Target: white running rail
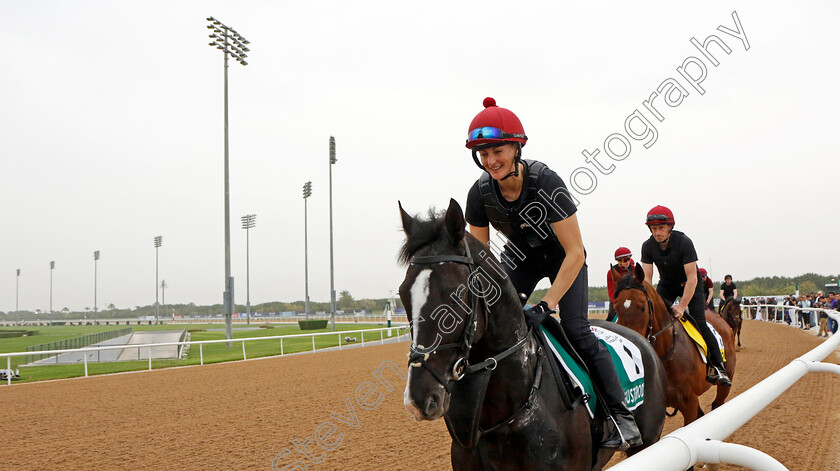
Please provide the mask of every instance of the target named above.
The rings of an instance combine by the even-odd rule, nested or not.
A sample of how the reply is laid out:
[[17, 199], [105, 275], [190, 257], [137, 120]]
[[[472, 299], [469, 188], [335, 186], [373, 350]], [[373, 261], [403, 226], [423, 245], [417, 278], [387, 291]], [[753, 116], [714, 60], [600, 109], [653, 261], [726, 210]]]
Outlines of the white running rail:
[[[840, 365], [820, 362], [840, 346], [840, 335], [834, 335], [812, 350], [718, 408], [710, 412], [694, 422], [667, 435], [650, 447], [610, 468], [611, 471], [682, 471], [700, 462], [713, 464], [726, 463], [763, 471], [787, 471], [786, 467], [775, 459], [761, 451], [741, 445], [722, 441], [766, 407], [791, 386], [809, 372], [828, 372], [840, 374]], [[832, 318], [840, 322], [840, 313], [836, 311], [814, 308], [808, 310], [824, 311]]]
[[[121, 349], [135, 349], [148, 348], [149, 370], [152, 370], [152, 348], [179, 345], [199, 345], [200, 365], [203, 365], [203, 345], [209, 344], [242, 342], [243, 359], [248, 360], [245, 348], [245, 343], [250, 341], [269, 340], [279, 340], [280, 355], [284, 355], [284, 339], [290, 339], [308, 337], [312, 338], [312, 351], [316, 351], [315, 336], [338, 336], [338, 349], [342, 348], [343, 335], [360, 333], [361, 338], [360, 345], [365, 343], [364, 332], [375, 332], [379, 334], [377, 338], [368, 338], [368, 343], [378, 341], [383, 344], [387, 338], [396, 338], [407, 335], [410, 325], [398, 325], [387, 328], [351, 330], [336, 332], [328, 332], [316, 333], [229, 339], [194, 341], [186, 341], [146, 344], [121, 345], [88, 347], [76, 349], [72, 349], [26, 352], [0, 353], [0, 358], [6, 357], [7, 370], [11, 370], [11, 358], [15, 356], [23, 356], [45, 354], [51, 355], [65, 353], [74, 353]], [[87, 355], [82, 355], [84, 359], [84, 376], [88, 377], [88, 364]], [[7, 375], [7, 384], [11, 385], [11, 375]], [[390, 335], [391, 330], [396, 331], [394, 335]], [[388, 337], [385, 336], [385, 331], [389, 331]]]

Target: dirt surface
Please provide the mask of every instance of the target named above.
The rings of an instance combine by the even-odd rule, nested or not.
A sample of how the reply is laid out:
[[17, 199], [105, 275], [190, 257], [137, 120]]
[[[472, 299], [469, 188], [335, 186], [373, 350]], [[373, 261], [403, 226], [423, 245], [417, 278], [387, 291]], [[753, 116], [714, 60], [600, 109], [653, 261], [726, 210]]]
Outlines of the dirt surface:
[[[4, 418], [0, 431], [0, 469], [125, 470], [153, 469], [228, 470], [251, 469], [348, 470], [371, 469], [405, 470], [449, 469], [449, 438], [443, 422], [416, 423], [402, 407], [403, 379], [385, 367], [378, 381], [371, 372], [392, 362], [405, 369], [406, 343], [349, 350], [220, 364], [0, 387], [0, 403]], [[840, 378], [829, 374], [809, 374], [727, 440], [764, 450], [793, 471], [840, 469], [840, 416]], [[745, 320], [732, 396], [737, 395], [821, 343], [813, 334], [782, 325]], [[682, 425], [680, 416], [668, 420], [665, 434]], [[703, 410], [708, 410], [713, 397], [711, 391], [702, 397]], [[837, 352], [826, 360], [838, 364]], [[329, 451], [315, 444], [317, 433], [321, 442]], [[722, 470], [742, 469], [723, 465]], [[294, 466], [296, 459], [306, 464]]]

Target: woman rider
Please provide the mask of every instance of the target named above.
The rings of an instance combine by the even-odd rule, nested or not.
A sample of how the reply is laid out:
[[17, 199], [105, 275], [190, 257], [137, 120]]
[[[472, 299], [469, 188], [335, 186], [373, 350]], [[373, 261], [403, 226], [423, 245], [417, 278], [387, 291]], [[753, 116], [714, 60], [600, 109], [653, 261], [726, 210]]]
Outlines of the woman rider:
[[561, 324], [567, 336], [586, 364], [611, 413], [615, 425], [602, 446], [625, 448], [639, 446], [643, 442], [633, 416], [623, 403], [624, 395], [609, 354], [590, 330], [588, 319], [588, 281], [584, 249], [573, 204], [564, 183], [557, 174], [539, 161], [521, 159], [521, 150], [527, 139], [520, 121], [512, 111], [496, 106], [495, 99], [487, 98], [483, 102], [485, 109], [476, 115], [470, 125], [466, 147], [471, 150], [474, 161], [484, 172], [469, 191], [465, 216], [472, 234], [485, 244], [489, 242], [489, 224], [508, 238], [502, 256], [506, 271], [524, 304], [539, 281], [548, 276], [552, 286], [539, 303], [524, 311], [529, 326], [536, 327], [552, 313], [551, 307], [558, 306]]
[[607, 322], [615, 322], [617, 318], [617, 314], [614, 307], [615, 297], [614, 291], [615, 287], [615, 282], [612, 274], [613, 268], [620, 277], [634, 272], [635, 268], [635, 264], [632, 258], [632, 253], [629, 248], [623, 247], [619, 247], [614, 254], [614, 258], [617, 264], [607, 272], [607, 287], [609, 299], [608, 313]]
[[[653, 265], [655, 264], [659, 272], [660, 279], [656, 290], [667, 306], [671, 306], [674, 316], [678, 319], [687, 314], [699, 331], [707, 345], [708, 359], [707, 381], [713, 384], [732, 385], [726, 373], [717, 341], [705, 321], [705, 305], [702, 284], [697, 282], [700, 278], [696, 262], [698, 258], [692, 241], [684, 233], [672, 229], [675, 223], [673, 213], [666, 207], [659, 205], [651, 209], [647, 214], [646, 223], [652, 236], [642, 244], [641, 261], [645, 276], [645, 281], [652, 284]], [[678, 305], [672, 305], [677, 297], [681, 297]]]
[[700, 268], [699, 271], [701, 277], [701, 281], [703, 285], [704, 298], [706, 305], [707, 309], [714, 311], [713, 297], [714, 285], [710, 278], [708, 276], [707, 270]]

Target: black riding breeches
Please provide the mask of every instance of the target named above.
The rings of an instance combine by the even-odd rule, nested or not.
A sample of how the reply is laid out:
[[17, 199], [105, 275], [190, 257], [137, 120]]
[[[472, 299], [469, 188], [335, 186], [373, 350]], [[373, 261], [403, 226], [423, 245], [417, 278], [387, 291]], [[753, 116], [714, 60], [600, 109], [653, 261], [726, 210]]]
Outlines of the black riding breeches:
[[[560, 323], [566, 335], [586, 365], [598, 390], [603, 394], [605, 403], [612, 409], [621, 406], [625, 397], [609, 353], [591, 331], [588, 319], [588, 267], [584, 264], [573, 283], [558, 303]], [[522, 300], [523, 305], [539, 281], [547, 276], [553, 283], [563, 261], [544, 256], [529, 257], [524, 261], [517, 261], [516, 269], [511, 269], [508, 265], [504, 264], [517, 292], [526, 294], [526, 299]]]
[[[706, 323], [705, 314], [705, 304], [702, 290], [696, 290], [689, 303], [688, 308], [685, 313], [697, 328], [707, 345], [708, 357], [711, 364], [723, 368], [723, 359], [719, 349], [717, 340], [714, 336]], [[682, 286], [677, 289], [668, 287], [660, 282], [657, 287], [657, 291], [663, 299], [666, 305], [670, 309], [675, 299], [683, 294]]]

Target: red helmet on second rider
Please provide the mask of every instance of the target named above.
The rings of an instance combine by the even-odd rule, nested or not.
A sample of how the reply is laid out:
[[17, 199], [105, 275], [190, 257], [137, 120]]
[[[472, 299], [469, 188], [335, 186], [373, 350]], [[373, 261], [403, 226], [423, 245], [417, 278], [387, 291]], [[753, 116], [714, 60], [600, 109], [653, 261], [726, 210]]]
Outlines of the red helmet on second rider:
[[620, 247], [615, 251], [614, 256], [615, 260], [619, 260], [621, 258], [628, 258], [632, 257], [632, 253], [629, 248], [624, 247]]
[[669, 208], [661, 205], [657, 205], [647, 212], [646, 225], [670, 224], [673, 225], [675, 224], [673, 213]]
[[707, 276], [707, 270], [703, 269], [705, 268], [700, 268], [699, 271], [701, 276]]
[[503, 144], [516, 142], [524, 146], [527, 140], [523, 127], [518, 117], [512, 111], [497, 106], [494, 98], [486, 97], [483, 102], [485, 109], [476, 115], [470, 124], [466, 144], [467, 149], [490, 147]]

